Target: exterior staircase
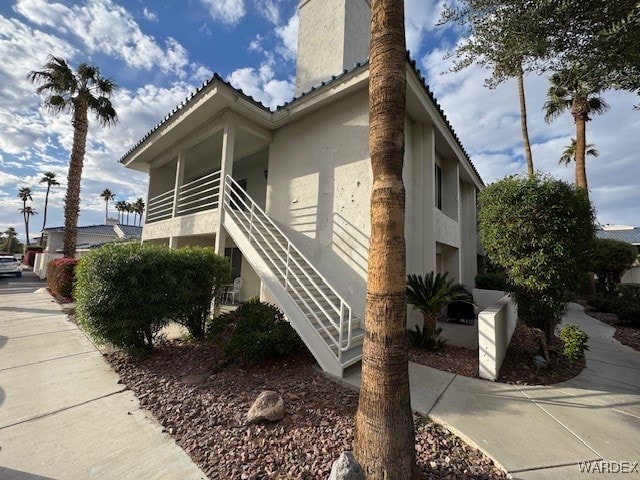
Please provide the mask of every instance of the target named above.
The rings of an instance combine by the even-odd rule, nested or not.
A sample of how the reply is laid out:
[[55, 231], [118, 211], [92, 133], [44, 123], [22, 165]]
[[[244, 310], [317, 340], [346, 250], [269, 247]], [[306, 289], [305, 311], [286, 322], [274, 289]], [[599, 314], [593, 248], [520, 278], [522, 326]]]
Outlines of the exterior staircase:
[[225, 229], [275, 298], [289, 321], [316, 359], [323, 370], [335, 376], [342, 377], [344, 369], [360, 361], [362, 354], [362, 343], [364, 335], [363, 322], [353, 311], [351, 307], [267, 215], [231, 177], [226, 176], [224, 188], [222, 221]]

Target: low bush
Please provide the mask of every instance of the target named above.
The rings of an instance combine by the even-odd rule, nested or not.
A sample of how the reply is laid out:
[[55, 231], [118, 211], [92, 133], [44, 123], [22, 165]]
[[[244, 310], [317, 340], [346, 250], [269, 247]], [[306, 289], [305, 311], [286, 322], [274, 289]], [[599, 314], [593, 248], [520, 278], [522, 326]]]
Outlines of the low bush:
[[28, 266], [33, 267], [35, 262], [35, 255], [43, 251], [43, 247], [28, 246], [26, 250], [25, 254], [23, 258], [23, 263]]
[[612, 313], [614, 310], [614, 300], [608, 298], [603, 295], [598, 294], [587, 297], [587, 303], [597, 311], [607, 313]]
[[211, 322], [208, 335], [214, 337], [226, 329], [230, 330], [229, 337], [224, 348], [226, 354], [229, 358], [236, 359], [242, 363], [251, 363], [265, 358], [283, 356], [293, 353], [301, 347], [302, 343], [297, 333], [285, 319], [283, 314], [276, 306], [262, 302], [257, 298], [253, 298], [239, 306], [237, 310], [221, 316]]
[[595, 295], [588, 297], [588, 303], [599, 312], [613, 313], [617, 316], [620, 323], [632, 326], [640, 326], [640, 302], [636, 300], [637, 289], [633, 288], [627, 289], [620, 285], [620, 294], [613, 298], [608, 298], [603, 295]]
[[76, 281], [75, 270], [78, 260], [74, 258], [59, 258], [48, 262], [46, 278], [48, 287], [53, 295], [65, 301], [71, 301], [74, 286]]
[[507, 278], [505, 274], [500, 272], [489, 272], [491, 273], [478, 274], [475, 278], [475, 284], [476, 288], [481, 289], [492, 290], [507, 291]]
[[415, 348], [423, 349], [429, 351], [436, 351], [440, 349], [446, 344], [446, 340], [439, 337], [443, 330], [441, 327], [436, 329], [435, 334], [430, 334], [429, 330], [425, 328], [422, 329], [416, 325], [414, 330], [407, 330], [407, 334], [410, 342]]
[[635, 327], [640, 326], [640, 303], [621, 299], [617, 299], [614, 303], [614, 308], [613, 313], [615, 313], [618, 318], [619, 322], [626, 325]]
[[560, 338], [564, 341], [563, 354], [566, 358], [572, 362], [576, 362], [584, 358], [585, 352], [590, 349], [587, 344], [588, 336], [582, 329], [575, 325], [569, 324], [562, 328], [559, 333]]
[[619, 295], [622, 299], [640, 304], [640, 284], [636, 283], [626, 283], [618, 285], [618, 291]]
[[80, 260], [76, 271], [77, 279], [75, 294], [78, 320], [94, 338], [133, 353], [143, 353], [151, 350], [156, 333], [171, 320], [175, 320], [188, 327], [193, 335], [204, 331], [204, 324], [213, 295], [214, 286], [228, 281], [228, 262], [214, 254], [210, 249], [193, 247], [185, 250], [174, 250], [149, 244], [111, 244], [92, 251]]

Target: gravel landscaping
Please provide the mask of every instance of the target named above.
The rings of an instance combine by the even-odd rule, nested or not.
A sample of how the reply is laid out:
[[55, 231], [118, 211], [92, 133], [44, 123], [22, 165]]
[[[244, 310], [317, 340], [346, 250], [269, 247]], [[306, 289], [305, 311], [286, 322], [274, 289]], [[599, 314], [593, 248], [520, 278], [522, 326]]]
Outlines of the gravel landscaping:
[[[152, 355], [144, 359], [131, 359], [117, 352], [105, 355], [121, 377], [123, 383], [137, 395], [143, 408], [148, 409], [211, 479], [327, 479], [333, 462], [342, 451], [352, 449], [354, 418], [358, 394], [330, 380], [315, 368], [315, 361], [307, 352], [246, 367], [235, 365], [219, 368], [219, 357], [216, 347], [209, 343], [178, 342], [161, 344]], [[505, 473], [479, 451], [469, 446], [442, 427], [422, 417], [415, 416], [418, 465], [426, 479], [476, 479], [507, 478]], [[247, 425], [244, 417], [255, 399], [262, 390], [274, 390], [285, 399], [286, 417], [274, 424]]]

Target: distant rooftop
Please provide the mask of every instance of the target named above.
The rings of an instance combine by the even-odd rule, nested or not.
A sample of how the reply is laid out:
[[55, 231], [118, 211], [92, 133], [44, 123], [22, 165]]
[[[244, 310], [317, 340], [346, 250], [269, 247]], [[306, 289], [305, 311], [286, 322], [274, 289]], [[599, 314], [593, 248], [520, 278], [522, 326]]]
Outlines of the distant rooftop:
[[623, 241], [635, 245], [640, 245], [640, 228], [638, 227], [624, 226], [618, 225], [612, 227], [624, 227], [626, 228], [605, 228], [610, 226], [604, 225], [601, 229], [596, 230], [596, 236], [599, 238]]
[[[78, 234], [99, 235], [122, 238], [140, 238], [142, 233], [142, 227], [138, 226], [118, 224], [114, 225], [106, 225], [102, 224], [98, 225], [81, 226], [77, 227]], [[43, 230], [46, 232], [64, 233], [64, 227], [50, 227]]]

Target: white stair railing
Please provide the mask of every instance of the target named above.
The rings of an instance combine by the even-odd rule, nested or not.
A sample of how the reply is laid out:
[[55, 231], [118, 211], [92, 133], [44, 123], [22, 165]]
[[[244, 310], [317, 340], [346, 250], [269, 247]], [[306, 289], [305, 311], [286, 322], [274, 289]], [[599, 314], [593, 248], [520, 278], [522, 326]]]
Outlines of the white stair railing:
[[224, 215], [230, 215], [244, 232], [251, 243], [272, 266], [280, 283], [307, 316], [312, 317], [326, 335], [329, 346], [336, 348], [334, 353], [340, 362], [343, 353], [352, 347], [353, 317], [351, 308], [326, 279], [297, 248], [291, 243], [283, 232], [231, 177], [225, 176], [224, 201]]

